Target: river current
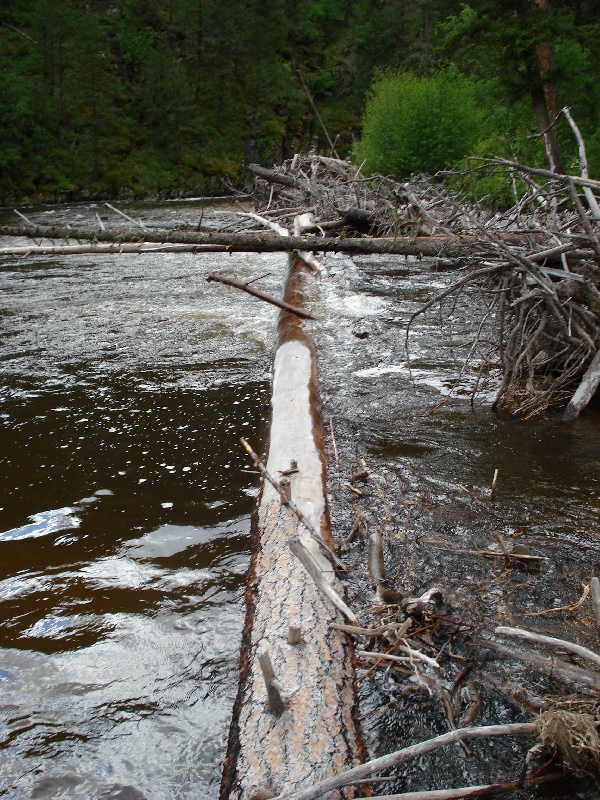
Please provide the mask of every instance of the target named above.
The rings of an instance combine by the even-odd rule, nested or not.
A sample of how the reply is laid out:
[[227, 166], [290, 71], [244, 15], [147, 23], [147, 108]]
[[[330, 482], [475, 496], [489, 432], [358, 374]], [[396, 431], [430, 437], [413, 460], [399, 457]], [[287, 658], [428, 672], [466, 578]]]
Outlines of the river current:
[[[224, 749], [235, 692], [251, 514], [258, 480], [238, 440], [243, 435], [260, 448], [265, 433], [276, 310], [239, 292], [205, 282], [206, 270], [224, 271], [244, 281], [269, 273], [260, 285], [267, 291], [280, 292], [286, 269], [286, 256], [152, 254], [141, 256], [3, 259], [0, 263], [1, 354], [0, 369], [0, 737], [0, 786], [9, 798], [186, 798], [217, 795]], [[96, 211], [115, 226], [120, 219], [105, 208], [79, 205], [27, 211], [35, 220], [95, 224]], [[169, 205], [139, 210], [148, 224], [196, 223], [198, 208]]]
[[[285, 254], [158, 254], [0, 258], [0, 792], [11, 799], [54, 798], [105, 800], [216, 798], [237, 680], [251, 514], [259, 483], [238, 441], [244, 435], [258, 450], [265, 442], [277, 309], [204, 278], [213, 269], [279, 295], [288, 269]], [[386, 491], [393, 541], [385, 557], [404, 591], [421, 591], [442, 578], [458, 609], [502, 611], [500, 569], [481, 558], [459, 559], [423, 544], [428, 537], [467, 549], [495, 547], [493, 531], [519, 536], [551, 562], [542, 576], [520, 577], [511, 596], [526, 611], [575, 601], [597, 554], [599, 417], [595, 409], [573, 426], [499, 419], [469, 396], [478, 371], [469, 368], [455, 387], [461, 356], [470, 346], [475, 317], [470, 305], [418, 320], [411, 340], [412, 380], [407, 368], [402, 331], [411, 312], [452, 279], [433, 264], [331, 255], [314, 308], [326, 321], [307, 324], [317, 338], [331, 466], [329, 493], [335, 535], [343, 539], [353, 524], [353, 499], [343, 483], [364, 457]], [[397, 746], [410, 733], [421, 738], [432, 733], [431, 707], [413, 702], [409, 716], [386, 681], [367, 690], [362, 703], [369, 748], [373, 756]], [[25, 209], [34, 222], [64, 223], [116, 227], [128, 224], [99, 203]], [[195, 203], [122, 207], [146, 225], [196, 227], [201, 211]], [[234, 209], [206, 206], [201, 223], [209, 227], [236, 220]], [[497, 502], [485, 511], [472, 498], [487, 491], [496, 467], [501, 472]], [[369, 601], [360, 577], [348, 580], [349, 600]], [[589, 609], [571, 625], [590, 647]], [[484, 708], [485, 722], [509, 712], [491, 695]], [[480, 777], [458, 760], [450, 762], [456, 781]], [[350, 549], [356, 563], [365, 561], [363, 542]], [[433, 732], [444, 732], [445, 721], [434, 714]], [[447, 769], [440, 764], [437, 784], [444, 787]], [[14, 214], [6, 210], [0, 220], [14, 225]], [[481, 397], [493, 396], [494, 375]]]

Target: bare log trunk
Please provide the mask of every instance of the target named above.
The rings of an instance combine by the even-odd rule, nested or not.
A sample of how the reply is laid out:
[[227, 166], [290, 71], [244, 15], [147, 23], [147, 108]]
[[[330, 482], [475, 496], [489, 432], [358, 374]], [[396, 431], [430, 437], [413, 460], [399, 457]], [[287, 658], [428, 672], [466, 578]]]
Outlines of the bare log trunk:
[[248, 167], [249, 170], [259, 177], [271, 183], [275, 183], [281, 185], [292, 188], [303, 188], [303, 182], [284, 174], [280, 173], [275, 170], [269, 169], [256, 164], [250, 164]]
[[[487, 251], [489, 247], [478, 236], [446, 236], [349, 239], [345, 238], [294, 236], [284, 237], [269, 233], [206, 233], [200, 232], [159, 230], [139, 232], [119, 231], [115, 232], [40, 226], [32, 227], [0, 226], [0, 236], [13, 236], [46, 239], [58, 239], [124, 243], [135, 242], [177, 243], [203, 246], [206, 251], [210, 245], [220, 252], [224, 248], [231, 252], [288, 252], [294, 250], [306, 250], [316, 252], [345, 252], [351, 254], [367, 254], [371, 253], [411, 255], [421, 257], [445, 255], [449, 257], [461, 257]], [[504, 240], [509, 243], [525, 243], [526, 236], [518, 234], [506, 234]]]
[[[358, 763], [363, 756], [360, 738], [352, 714], [355, 699], [352, 649], [346, 636], [330, 627], [330, 621], [344, 619], [322, 594], [286, 542], [300, 539], [324, 578], [340, 596], [343, 592], [331, 563], [314, 537], [310, 536], [271, 484], [265, 484], [254, 524], [253, 558], [246, 591], [248, 605], [242, 652], [240, 688], [235, 708], [221, 790], [223, 800], [243, 800], [291, 788], [306, 788]], [[303, 515], [328, 543], [332, 543], [324, 488], [325, 468], [322, 427], [317, 414], [316, 368], [312, 346], [297, 317], [283, 313], [280, 319], [280, 341], [275, 357], [272, 399], [272, 418], [267, 469], [273, 475], [289, 472], [292, 459], [298, 469], [290, 475], [292, 496]], [[285, 704], [275, 714], [269, 705], [268, 690], [256, 659], [260, 645], [268, 642], [273, 679], [280, 685]], [[287, 287], [286, 299], [299, 304], [299, 295], [309, 290], [311, 277], [295, 257], [294, 276], [304, 285]]]
[[563, 414], [563, 420], [567, 421], [575, 419], [590, 402], [600, 385], [600, 350], [596, 354], [584, 375], [575, 393], [566, 408]]

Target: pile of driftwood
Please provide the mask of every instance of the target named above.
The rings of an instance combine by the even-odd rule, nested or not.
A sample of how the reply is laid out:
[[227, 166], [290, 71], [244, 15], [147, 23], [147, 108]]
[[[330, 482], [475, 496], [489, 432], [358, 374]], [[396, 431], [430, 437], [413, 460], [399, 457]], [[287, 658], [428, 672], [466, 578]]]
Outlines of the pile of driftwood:
[[[484, 200], [463, 202], [443, 185], [421, 177], [401, 184], [383, 176], [364, 177], [351, 163], [321, 156], [297, 156], [273, 170], [253, 165], [257, 209], [265, 220], [289, 223], [298, 214], [304, 215], [303, 231], [316, 234], [312, 249], [334, 233], [342, 239], [338, 249], [360, 253], [360, 247], [350, 248], [348, 238], [361, 237], [364, 252], [383, 252], [369, 246], [387, 237], [398, 245], [387, 251], [434, 256], [461, 271], [457, 281], [417, 312], [415, 317], [472, 285], [477, 285], [485, 299], [484, 317], [468, 358], [478, 362], [482, 375], [495, 368], [501, 375], [494, 407], [528, 417], [552, 407], [566, 406], [565, 418], [576, 417], [594, 394], [600, 382], [600, 236], [600, 208], [593, 193], [600, 188], [600, 182], [588, 179], [584, 143], [579, 137], [581, 176], [568, 176], [499, 159], [475, 162], [470, 169], [502, 175], [514, 188], [514, 207], [502, 212], [485, 209]], [[481, 335], [485, 325], [496, 325], [495, 348]], [[407, 331], [407, 356], [409, 351], [410, 322]]]

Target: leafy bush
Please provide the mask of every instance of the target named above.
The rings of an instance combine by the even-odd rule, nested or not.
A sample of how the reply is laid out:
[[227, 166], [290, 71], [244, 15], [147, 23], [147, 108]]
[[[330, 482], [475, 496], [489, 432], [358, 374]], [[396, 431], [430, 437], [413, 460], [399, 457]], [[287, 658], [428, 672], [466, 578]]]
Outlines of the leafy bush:
[[365, 162], [364, 170], [368, 173], [381, 172], [403, 180], [412, 174], [431, 173], [448, 168], [473, 151], [477, 142], [485, 137], [486, 129], [484, 116], [478, 103], [476, 83], [461, 75], [454, 69], [448, 69], [428, 77], [420, 77], [408, 72], [383, 74], [375, 81], [368, 99], [364, 116], [362, 137], [355, 148], [355, 158], [358, 163]]

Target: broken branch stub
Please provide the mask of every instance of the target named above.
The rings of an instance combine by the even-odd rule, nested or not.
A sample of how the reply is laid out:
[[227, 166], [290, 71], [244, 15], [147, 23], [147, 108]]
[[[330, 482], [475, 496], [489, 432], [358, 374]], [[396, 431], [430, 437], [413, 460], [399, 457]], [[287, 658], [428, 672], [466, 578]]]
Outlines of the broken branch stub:
[[259, 645], [257, 652], [257, 657], [263, 676], [267, 692], [268, 704], [273, 713], [280, 714], [285, 710], [286, 702], [280, 682], [277, 679], [273, 667], [267, 643], [264, 642]]
[[354, 625], [359, 625], [359, 621], [355, 614], [346, 604], [325, 577], [320, 567], [299, 537], [292, 536], [289, 540], [289, 545], [290, 549], [303, 565], [323, 595]]
[[[253, 460], [255, 465], [260, 471], [262, 476], [270, 483], [280, 496], [282, 504], [286, 505], [294, 514], [298, 520], [307, 530], [335, 565], [339, 568], [343, 568], [343, 564], [327, 544], [322, 537], [292, 500], [282, 483], [275, 480], [259, 457], [253, 450], [249, 443], [242, 437], [240, 440], [244, 448]], [[292, 472], [298, 471], [296, 461], [291, 462], [296, 465]]]

